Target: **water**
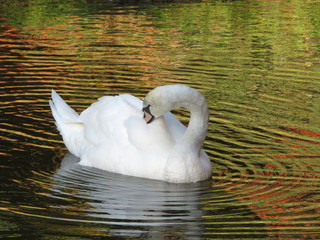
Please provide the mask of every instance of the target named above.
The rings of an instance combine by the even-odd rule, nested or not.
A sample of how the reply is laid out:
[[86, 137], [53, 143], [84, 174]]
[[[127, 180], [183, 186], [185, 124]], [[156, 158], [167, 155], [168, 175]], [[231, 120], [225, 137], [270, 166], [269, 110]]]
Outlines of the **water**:
[[[320, 179], [320, 73], [319, 51], [320, 47], [320, 5], [318, 1], [156, 1], [152, 3], [135, 1], [87, 1], [33, 0], [25, 1], [12, 0], [0, 2], [0, 33], [1, 129], [0, 238], [47, 239], [98, 239], [103, 237], [113, 239], [158, 239], [267, 238], [272, 239], [279, 238], [318, 239], [320, 226], [319, 191]], [[212, 160], [213, 178], [200, 183], [179, 185], [118, 175], [76, 165], [78, 159], [68, 154], [54, 125], [48, 104], [51, 88], [57, 90], [73, 108], [80, 112], [101, 96], [128, 93], [142, 98], [157, 85], [180, 83], [195, 87], [207, 97], [210, 108], [210, 125], [204, 148]], [[175, 112], [184, 123], [188, 120], [188, 113], [182, 110]]]

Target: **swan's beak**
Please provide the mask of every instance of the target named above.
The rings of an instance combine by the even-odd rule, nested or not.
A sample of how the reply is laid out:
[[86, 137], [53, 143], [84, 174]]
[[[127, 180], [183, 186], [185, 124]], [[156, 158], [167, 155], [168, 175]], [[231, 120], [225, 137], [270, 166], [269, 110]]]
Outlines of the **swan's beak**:
[[149, 106], [143, 108], [142, 110], [144, 114], [143, 117], [146, 123], [148, 124], [152, 122], [155, 118], [151, 113], [150, 110], [150, 105], [147, 105]]

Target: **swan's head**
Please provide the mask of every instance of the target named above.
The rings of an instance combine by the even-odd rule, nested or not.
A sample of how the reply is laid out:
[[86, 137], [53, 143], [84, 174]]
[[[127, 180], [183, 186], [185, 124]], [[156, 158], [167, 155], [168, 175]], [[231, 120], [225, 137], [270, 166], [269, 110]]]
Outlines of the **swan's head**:
[[161, 116], [171, 110], [168, 103], [167, 96], [166, 86], [162, 86], [156, 88], [147, 94], [143, 102], [143, 108], [142, 110], [144, 114], [144, 119], [146, 123], [150, 123], [156, 118]]
[[186, 86], [180, 85], [167, 85], [165, 86], [160, 86], [154, 89], [147, 94], [143, 102], [143, 108], [142, 110], [144, 114], [144, 119], [146, 123], [150, 123], [156, 118], [161, 116], [165, 114], [171, 110], [184, 105], [182, 104], [188, 100], [183, 98], [188, 97], [188, 92], [191, 88]]

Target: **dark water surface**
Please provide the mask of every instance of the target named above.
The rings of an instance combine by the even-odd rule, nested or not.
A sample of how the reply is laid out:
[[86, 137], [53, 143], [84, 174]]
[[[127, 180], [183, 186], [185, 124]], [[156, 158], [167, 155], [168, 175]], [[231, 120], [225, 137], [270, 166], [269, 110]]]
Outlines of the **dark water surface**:
[[[121, 1], [3, 0], [0, 5], [0, 107], [1, 113], [0, 238], [45, 239], [99, 239], [103, 237], [113, 239], [202, 239], [223, 238], [264, 239], [319, 239], [320, 228], [320, 2], [315, 0], [259, 1], [131, 1]], [[175, 184], [129, 177], [77, 165], [78, 159], [68, 154], [54, 125], [48, 103], [51, 89], [57, 90], [79, 113], [101, 96], [127, 93], [142, 97], [157, 85], [180, 83], [195, 87], [207, 97], [211, 113], [209, 131], [204, 147], [212, 161], [213, 177], [207, 181], [194, 184]], [[188, 117], [188, 113], [179, 110], [177, 114], [184, 122]]]

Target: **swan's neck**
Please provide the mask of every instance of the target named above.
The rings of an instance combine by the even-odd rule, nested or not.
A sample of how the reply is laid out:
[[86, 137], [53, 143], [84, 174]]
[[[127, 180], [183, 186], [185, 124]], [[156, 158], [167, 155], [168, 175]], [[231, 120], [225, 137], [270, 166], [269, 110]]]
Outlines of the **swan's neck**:
[[187, 108], [191, 114], [189, 124], [182, 138], [176, 145], [175, 151], [179, 150], [184, 152], [188, 152], [188, 149], [194, 152], [198, 152], [201, 148], [207, 132], [209, 114], [208, 110], [208, 106], [204, 97], [196, 90], [187, 86], [181, 85], [171, 85], [167, 86], [161, 86], [156, 88], [147, 95], [145, 99], [143, 104], [145, 108], [150, 107], [148, 108], [153, 114], [153, 116], [158, 117], [166, 113], [171, 110], [181, 107]]
[[169, 86], [162, 86], [158, 87], [149, 93], [146, 97], [143, 104], [145, 108], [152, 112], [154, 117], [158, 117], [171, 110], [180, 107], [187, 108], [190, 112], [190, 118], [188, 126], [183, 136], [178, 141], [169, 153], [164, 171], [164, 179], [171, 182], [193, 182], [203, 180], [209, 177], [211, 173], [211, 167], [209, 159], [205, 153], [200, 151], [207, 132], [209, 116], [208, 106], [204, 97], [199, 92], [192, 88], [181, 85], [171, 85]]
[[189, 109], [191, 115], [190, 117], [189, 124], [184, 134], [179, 142], [174, 147], [168, 160], [167, 166], [165, 170], [165, 177], [168, 181], [175, 182], [193, 182], [206, 179], [211, 175], [211, 167], [209, 163], [209, 160], [204, 153], [201, 153], [201, 149], [207, 132], [209, 115], [208, 106], [203, 96], [199, 94], [197, 98], [189, 98], [189, 103], [185, 103], [179, 106]]
[[200, 93], [193, 103], [186, 103], [181, 106], [187, 108], [190, 112], [190, 118], [188, 126], [179, 144], [180, 145], [198, 152], [201, 150], [207, 132], [208, 126], [209, 115], [208, 106], [206, 102], [204, 97]]

